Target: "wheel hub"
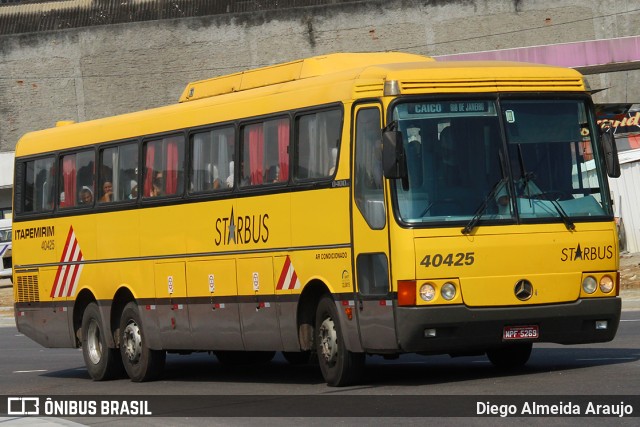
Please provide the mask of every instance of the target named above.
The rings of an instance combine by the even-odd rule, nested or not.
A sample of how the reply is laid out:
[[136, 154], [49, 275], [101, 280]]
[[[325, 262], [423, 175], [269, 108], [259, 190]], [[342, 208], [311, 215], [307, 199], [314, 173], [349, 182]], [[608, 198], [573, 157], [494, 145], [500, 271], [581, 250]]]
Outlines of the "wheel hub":
[[130, 362], [134, 363], [138, 362], [141, 356], [142, 352], [142, 340], [139, 326], [134, 322], [132, 321], [127, 324], [123, 333], [123, 342], [122, 344], [125, 350], [125, 354]]
[[320, 348], [321, 354], [325, 361], [330, 365], [335, 364], [338, 353], [338, 349], [337, 334], [335, 328], [335, 324], [331, 318], [326, 318], [319, 327]]
[[87, 343], [88, 349], [87, 353], [91, 362], [94, 364], [98, 364], [102, 359], [103, 355], [101, 339], [100, 334], [100, 329], [98, 323], [95, 319], [90, 322], [88, 329], [87, 336]]

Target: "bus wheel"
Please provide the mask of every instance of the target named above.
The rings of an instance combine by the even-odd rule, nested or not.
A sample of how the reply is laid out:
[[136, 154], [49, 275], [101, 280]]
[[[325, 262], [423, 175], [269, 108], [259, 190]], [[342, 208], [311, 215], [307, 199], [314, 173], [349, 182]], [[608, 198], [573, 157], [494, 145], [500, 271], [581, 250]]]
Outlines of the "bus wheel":
[[510, 346], [492, 349], [487, 351], [487, 356], [493, 365], [498, 368], [505, 369], [513, 369], [521, 367], [526, 364], [530, 357], [532, 349], [532, 343], [524, 343], [522, 344], [512, 345]]
[[138, 308], [135, 302], [130, 302], [125, 307], [122, 314], [120, 325], [120, 347], [121, 357], [126, 371], [133, 382], [142, 382], [155, 379], [160, 376], [164, 367], [166, 356], [166, 352], [162, 350], [153, 350], [148, 348], [144, 334]]
[[114, 378], [122, 373], [122, 362], [117, 349], [108, 347], [106, 341], [105, 335], [102, 329], [102, 321], [99, 309], [96, 303], [90, 303], [85, 309], [82, 320], [82, 328], [81, 337], [83, 358], [89, 374], [93, 380], [100, 381]]
[[320, 367], [324, 378], [329, 386], [344, 386], [352, 384], [359, 380], [364, 370], [365, 358], [365, 353], [354, 353], [347, 350], [345, 346], [337, 311], [334, 301], [329, 297], [323, 297], [320, 301], [316, 312], [315, 335], [314, 339]]

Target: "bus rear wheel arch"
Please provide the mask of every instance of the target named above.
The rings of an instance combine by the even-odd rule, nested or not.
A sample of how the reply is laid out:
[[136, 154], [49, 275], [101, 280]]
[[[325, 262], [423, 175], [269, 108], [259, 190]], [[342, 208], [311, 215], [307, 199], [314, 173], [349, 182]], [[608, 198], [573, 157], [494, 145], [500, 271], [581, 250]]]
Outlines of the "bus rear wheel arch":
[[320, 280], [313, 280], [305, 286], [298, 300], [297, 314], [298, 336], [300, 348], [301, 352], [315, 352], [314, 343], [314, 338], [315, 318], [319, 301], [324, 297], [330, 295], [330, 292], [326, 285]]
[[103, 323], [99, 308], [95, 302], [92, 302], [87, 305], [83, 313], [81, 327], [81, 340], [83, 357], [89, 374], [93, 380], [98, 381], [107, 380], [120, 376], [123, 371], [122, 359], [117, 349], [108, 347], [106, 335], [108, 331], [104, 330]]
[[119, 331], [120, 354], [125, 370], [132, 381], [139, 382], [150, 381], [156, 379], [161, 375], [164, 368], [167, 353], [163, 350], [153, 350], [148, 347], [137, 304], [134, 302], [130, 302], [125, 306], [121, 316]]

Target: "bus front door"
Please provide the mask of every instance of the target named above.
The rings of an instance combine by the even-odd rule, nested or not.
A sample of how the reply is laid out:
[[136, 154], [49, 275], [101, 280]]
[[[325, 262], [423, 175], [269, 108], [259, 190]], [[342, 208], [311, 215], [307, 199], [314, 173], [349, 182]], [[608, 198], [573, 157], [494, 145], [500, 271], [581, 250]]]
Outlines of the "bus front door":
[[355, 278], [356, 310], [362, 347], [366, 350], [392, 351], [397, 348], [392, 299], [389, 283], [389, 255], [387, 209], [385, 202], [382, 171], [381, 110], [378, 104], [359, 105], [355, 110], [355, 121], [353, 137], [355, 142], [355, 152], [353, 170], [353, 205], [352, 212], [353, 242], [355, 266]]

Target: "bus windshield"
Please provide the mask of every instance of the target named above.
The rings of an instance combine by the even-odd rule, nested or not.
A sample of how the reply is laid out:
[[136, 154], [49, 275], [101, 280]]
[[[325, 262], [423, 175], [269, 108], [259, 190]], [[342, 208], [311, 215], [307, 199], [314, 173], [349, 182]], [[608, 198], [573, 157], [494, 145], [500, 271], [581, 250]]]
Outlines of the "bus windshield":
[[557, 221], [573, 227], [572, 219], [610, 219], [612, 212], [608, 197], [603, 192], [601, 163], [593, 141], [596, 129], [584, 98], [510, 98], [499, 99], [444, 100], [396, 103], [392, 113], [403, 136], [408, 177], [404, 184], [398, 179], [394, 186], [399, 218], [406, 224], [482, 221], [491, 223]]

